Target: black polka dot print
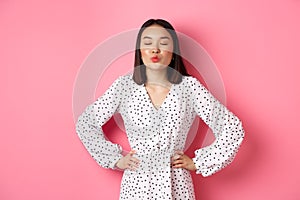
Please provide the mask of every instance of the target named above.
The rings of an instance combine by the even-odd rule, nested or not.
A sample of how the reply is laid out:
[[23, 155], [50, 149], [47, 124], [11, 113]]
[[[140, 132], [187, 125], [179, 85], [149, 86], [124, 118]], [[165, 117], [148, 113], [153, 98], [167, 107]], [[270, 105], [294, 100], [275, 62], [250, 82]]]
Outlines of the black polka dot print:
[[203, 148], [196, 150], [193, 160], [197, 168], [196, 173], [208, 176], [215, 173], [231, 163], [238, 150], [244, 137], [244, 132], [241, 121], [223, 105], [194, 77], [184, 76], [182, 82], [178, 84], [173, 84], [162, 105], [158, 108], [153, 105], [144, 85], [137, 85], [132, 78], [132, 74], [119, 77], [109, 88], [106, 92], [93, 103], [89, 105], [79, 117], [76, 126], [76, 131], [80, 139], [90, 154], [102, 167], [114, 169], [115, 164], [122, 156], [122, 150], [121, 146], [106, 140], [101, 127], [112, 117], [115, 112], [119, 112], [123, 119], [127, 135], [131, 148], [137, 151], [136, 157], [141, 161], [137, 171], [124, 170], [121, 185], [120, 200], [159, 200], [163, 199], [174, 200], [195, 200], [194, 189], [190, 172], [184, 169], [175, 169], [171, 167], [171, 159], [175, 151], [184, 150], [186, 138], [193, 121], [197, 115], [211, 128], [216, 138], [212, 144]]

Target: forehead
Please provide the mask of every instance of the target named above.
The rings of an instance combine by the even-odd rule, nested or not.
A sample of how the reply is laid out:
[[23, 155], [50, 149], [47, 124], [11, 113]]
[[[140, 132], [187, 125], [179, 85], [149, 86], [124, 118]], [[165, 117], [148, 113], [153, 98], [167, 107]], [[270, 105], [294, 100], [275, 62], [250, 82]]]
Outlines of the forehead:
[[147, 36], [152, 38], [169, 37], [171, 39], [172, 39], [170, 33], [163, 27], [159, 25], [153, 24], [155, 25], [152, 25], [146, 28], [145, 29], [142, 34], [141, 37], [143, 40], [143, 37]]

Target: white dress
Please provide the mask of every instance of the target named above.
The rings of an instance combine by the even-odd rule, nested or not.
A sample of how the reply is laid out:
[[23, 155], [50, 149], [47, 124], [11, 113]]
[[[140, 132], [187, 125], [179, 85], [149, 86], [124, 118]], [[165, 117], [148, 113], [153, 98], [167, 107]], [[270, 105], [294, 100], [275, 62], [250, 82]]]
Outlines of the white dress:
[[197, 114], [212, 130], [216, 138], [212, 145], [196, 150], [193, 160], [197, 168], [196, 173], [208, 176], [222, 169], [232, 161], [244, 137], [244, 132], [241, 121], [231, 112], [217, 100], [210, 93], [197, 79], [191, 76], [184, 76], [181, 83], [172, 85], [170, 90], [162, 105], [158, 109], [154, 107], [144, 85], [139, 85], [134, 82], [131, 74], [122, 76], [115, 80], [108, 90], [85, 110], [78, 119], [76, 129], [80, 139], [93, 158], [104, 168], [114, 168], [116, 163], [121, 157], [122, 148], [118, 145], [106, 140], [101, 127], [112, 117], [115, 112], [119, 112], [123, 119], [126, 132], [131, 148], [137, 151], [136, 157], [141, 161], [138, 171], [125, 170], [122, 178], [120, 196], [120, 200], [151, 200], [160, 199], [195, 200], [193, 183], [189, 171], [181, 168], [175, 169], [170, 166], [171, 158], [176, 150], [183, 150], [188, 132]]

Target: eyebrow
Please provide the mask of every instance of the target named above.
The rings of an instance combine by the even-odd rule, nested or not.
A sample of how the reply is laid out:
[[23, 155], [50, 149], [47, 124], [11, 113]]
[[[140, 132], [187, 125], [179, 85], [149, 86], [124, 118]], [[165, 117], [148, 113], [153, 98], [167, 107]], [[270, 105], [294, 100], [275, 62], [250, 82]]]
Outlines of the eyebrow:
[[[167, 36], [162, 36], [164, 37], [160, 37], [160, 39], [171, 39]], [[149, 36], [144, 36], [143, 39], [153, 39]]]

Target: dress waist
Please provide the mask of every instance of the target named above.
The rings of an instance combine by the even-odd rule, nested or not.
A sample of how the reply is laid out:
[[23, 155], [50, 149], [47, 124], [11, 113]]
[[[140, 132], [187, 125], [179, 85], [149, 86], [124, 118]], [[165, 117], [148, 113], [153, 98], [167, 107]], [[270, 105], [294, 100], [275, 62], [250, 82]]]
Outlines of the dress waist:
[[140, 164], [137, 170], [135, 171], [125, 170], [128, 171], [129, 171], [133, 173], [142, 172], [146, 172], [161, 171], [170, 170], [171, 166], [171, 159], [175, 152], [173, 149], [173, 151], [162, 149], [164, 150], [152, 150], [148, 152], [136, 152], [138, 153], [133, 156], [140, 160]]

